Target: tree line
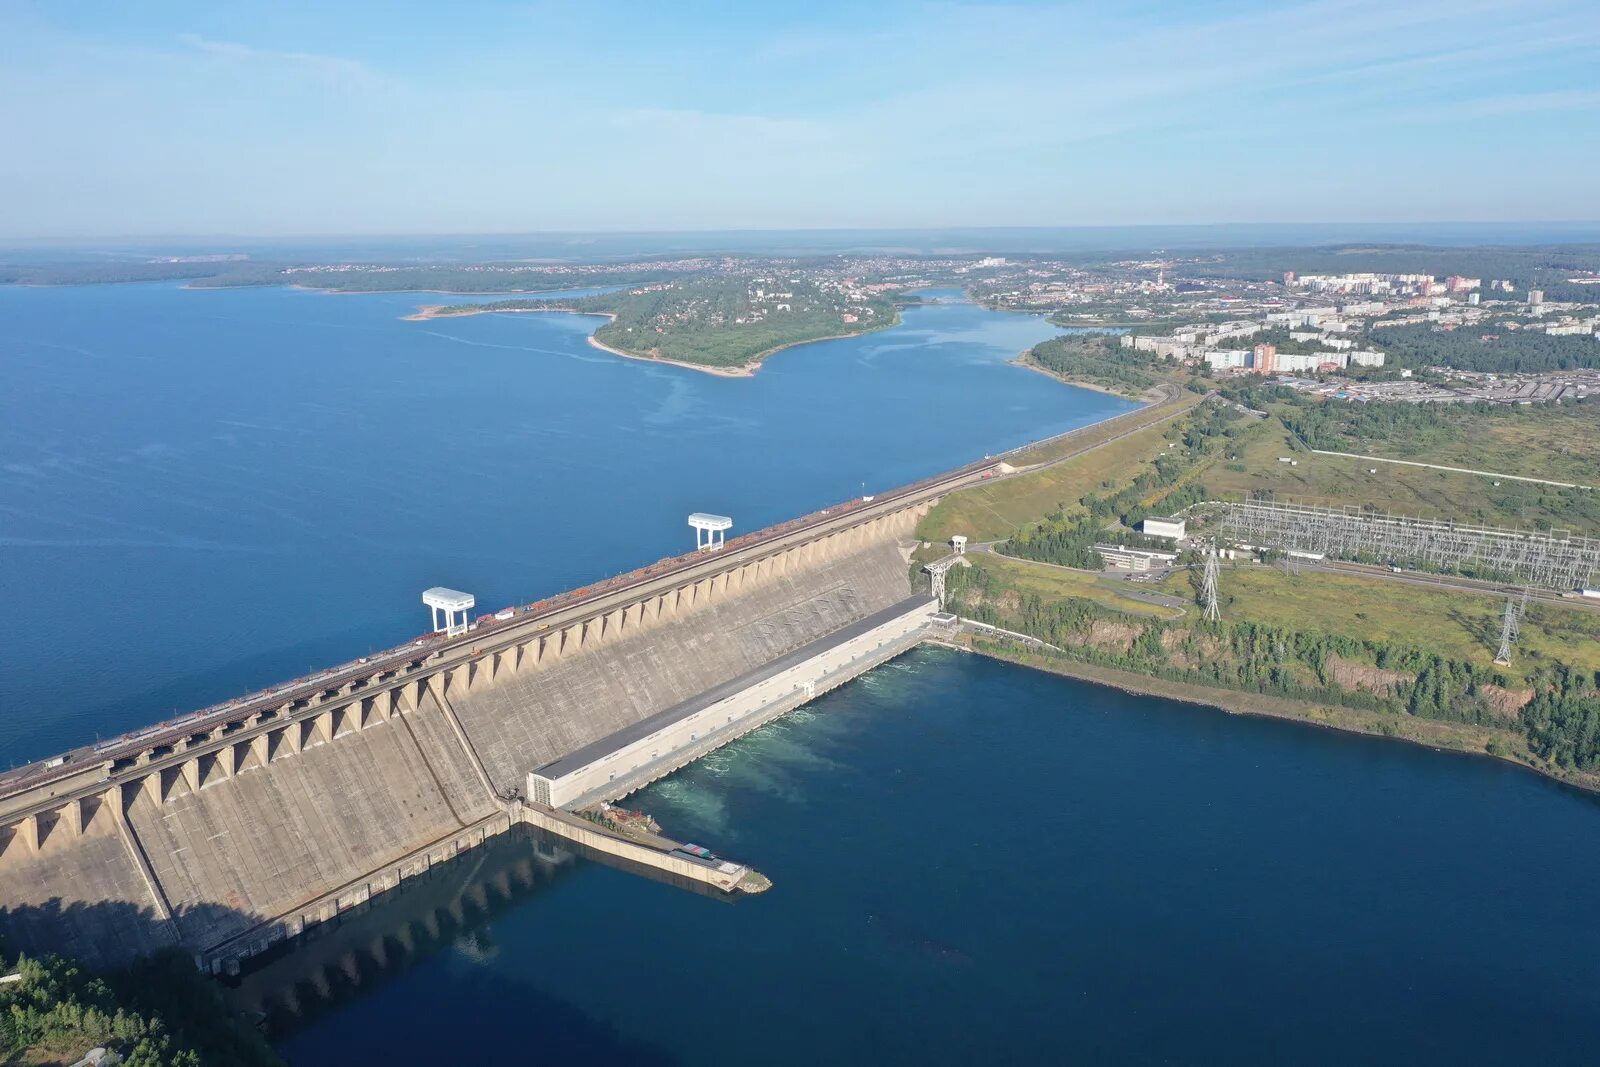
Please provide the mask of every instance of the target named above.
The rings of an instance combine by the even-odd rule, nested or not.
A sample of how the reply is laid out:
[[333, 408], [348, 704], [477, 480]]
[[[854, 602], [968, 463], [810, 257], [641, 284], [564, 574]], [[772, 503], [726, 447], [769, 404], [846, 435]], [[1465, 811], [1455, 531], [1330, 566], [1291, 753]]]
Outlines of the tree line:
[[243, 1067], [283, 1067], [283, 1063], [256, 1027], [236, 1015], [216, 985], [196, 971], [191, 960], [175, 951], [159, 955], [122, 970], [99, 974], [68, 958], [54, 955], [42, 958], [14, 957], [0, 950], [0, 969], [19, 974], [19, 980], [0, 986], [0, 1063], [68, 1063], [99, 1046], [118, 1054], [129, 1067], [200, 1067], [216, 1063]]
[[1097, 335], [1060, 336], [1035, 346], [1030, 353], [1032, 360], [1040, 366], [1062, 377], [1137, 393], [1147, 390], [1156, 384], [1156, 378], [1146, 371], [1150, 360], [1145, 354], [1122, 348], [1115, 337]]
[[[1452, 330], [1438, 330], [1427, 324], [1386, 326], [1378, 322], [1368, 332], [1373, 342], [1383, 348], [1397, 367], [1446, 366], [1461, 370], [1494, 373], [1532, 373], [1600, 367], [1600, 341], [1589, 335], [1552, 335], [1529, 329], [1511, 330], [1495, 324], [1464, 325]], [[1596, 300], [1597, 294], [1590, 292], [1587, 298]]]
[[[1247, 620], [1221, 622], [1144, 620], [1078, 597], [1048, 598], [1018, 591], [990, 569], [956, 568], [947, 575], [947, 594], [954, 609], [968, 618], [1028, 634], [1064, 649], [1074, 659], [1180, 682], [1284, 697], [1447, 722], [1516, 729], [1516, 720], [1494, 709], [1486, 687], [1512, 684], [1500, 671], [1394, 643], [1263, 624]], [[1566, 742], [1592, 762], [1583, 765], [1575, 753], [1570, 764], [1588, 770], [1600, 764], [1600, 704], [1592, 686], [1557, 711], [1548, 699], [1536, 699], [1523, 714], [1524, 725], [1534, 716], [1551, 739], [1549, 750], [1561, 753]], [[1341, 686], [1334, 667], [1337, 660], [1393, 672], [1394, 681], [1376, 690]], [[1095, 624], [1109, 622], [1135, 630], [1131, 637], [1114, 645], [1092, 642]], [[1540, 751], [1532, 728], [1524, 730], [1536, 752]]]
[[[1145, 517], [1175, 514], [1207, 498], [1205, 486], [1196, 480], [1179, 484], [1200, 460], [1245, 428], [1241, 414], [1231, 406], [1207, 403], [1196, 410], [1175, 433], [1178, 447], [1166, 449], [1128, 485], [1107, 494], [1092, 490], [1081, 497], [1070, 516], [1063, 504], [1041, 521], [1023, 529], [996, 548], [1001, 554], [1083, 569], [1097, 568], [1101, 563], [1092, 548], [1095, 543], [1109, 543], [1156, 550], [1169, 544], [1132, 531]], [[1149, 500], [1159, 490], [1170, 487], [1171, 491]]]

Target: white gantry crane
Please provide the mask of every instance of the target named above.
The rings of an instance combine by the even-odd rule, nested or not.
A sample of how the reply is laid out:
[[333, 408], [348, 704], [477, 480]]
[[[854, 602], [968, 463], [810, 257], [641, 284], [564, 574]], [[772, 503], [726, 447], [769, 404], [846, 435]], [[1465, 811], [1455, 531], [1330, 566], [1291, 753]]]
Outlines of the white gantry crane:
[[[468, 612], [475, 607], [474, 595], [445, 587], [431, 587], [422, 593], [422, 602], [431, 609], [433, 630], [437, 632], [443, 630], [449, 637], [464, 633], [468, 627]], [[441, 625], [441, 613], [443, 613], [443, 625]]]
[[688, 516], [688, 523], [696, 532], [696, 551], [711, 551], [720, 549], [724, 546], [726, 532], [733, 524], [731, 517], [697, 512]]
[[950, 568], [957, 565], [970, 566], [965, 556], [968, 539], [965, 535], [953, 535], [950, 541], [952, 552], [943, 558], [925, 564], [922, 569], [931, 576], [931, 594], [937, 599], [940, 609], [944, 610], [946, 593], [946, 575]]

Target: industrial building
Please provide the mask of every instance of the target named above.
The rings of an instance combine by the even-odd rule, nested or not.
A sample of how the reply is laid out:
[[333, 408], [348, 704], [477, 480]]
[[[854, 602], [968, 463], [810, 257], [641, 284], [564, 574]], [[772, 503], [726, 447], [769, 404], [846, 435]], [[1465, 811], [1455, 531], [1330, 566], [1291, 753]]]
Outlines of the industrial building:
[[1149, 536], [1165, 538], [1175, 541], [1182, 541], [1186, 535], [1186, 520], [1180, 516], [1158, 517], [1151, 516], [1144, 519], [1141, 524], [1141, 532]]

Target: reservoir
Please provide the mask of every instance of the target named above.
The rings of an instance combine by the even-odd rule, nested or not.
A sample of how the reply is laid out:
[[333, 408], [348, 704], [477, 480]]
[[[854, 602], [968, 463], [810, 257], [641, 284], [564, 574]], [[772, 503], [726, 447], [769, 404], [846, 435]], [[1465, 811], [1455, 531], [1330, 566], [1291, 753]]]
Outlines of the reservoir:
[[[735, 1054], [777, 1063], [1584, 1063], [1600, 1007], [1600, 929], [1593, 921], [1600, 809], [1593, 800], [1502, 765], [1134, 696], [931, 647], [916, 650], [648, 788], [632, 800], [679, 840], [703, 841], [772, 875], [769, 893], [727, 904], [510, 837], [461, 857], [443, 880], [406, 888], [349, 927], [362, 943], [311, 968], [343, 925], [263, 968], [270, 1019], [293, 1063], [480, 1062], [510, 1055], [601, 1063], [715, 1063]], [[440, 583], [475, 591], [483, 608], [534, 599], [689, 547], [688, 511], [725, 512], [743, 531], [1128, 409], [1126, 403], [1007, 365], [1019, 350], [1055, 332], [1041, 320], [952, 303], [908, 310], [901, 328], [785, 352], [748, 382], [611, 358], [584, 343], [593, 321], [565, 315], [478, 316], [448, 322], [400, 322], [419, 297], [137, 286], [0, 292], [0, 583], [7, 605], [0, 741], [7, 759], [28, 757], [392, 643], [424, 628], [419, 590]], [[535, 872], [512, 893], [500, 872]]]
[[1044, 319], [946, 303], [907, 310], [901, 327], [778, 354], [752, 379], [734, 380], [612, 356], [585, 343], [600, 319], [563, 314], [484, 315], [420, 322], [401, 321], [421, 303], [443, 298], [425, 294], [332, 295], [283, 288], [195, 291], [167, 285], [0, 289], [0, 581], [9, 610], [0, 628], [9, 659], [0, 680], [0, 766], [32, 759], [403, 642], [429, 625], [418, 595], [436, 584], [475, 593], [480, 611], [533, 601], [692, 548], [691, 511], [732, 515], [736, 535], [1128, 410], [1131, 402], [1054, 383], [1008, 362], [1055, 331]]

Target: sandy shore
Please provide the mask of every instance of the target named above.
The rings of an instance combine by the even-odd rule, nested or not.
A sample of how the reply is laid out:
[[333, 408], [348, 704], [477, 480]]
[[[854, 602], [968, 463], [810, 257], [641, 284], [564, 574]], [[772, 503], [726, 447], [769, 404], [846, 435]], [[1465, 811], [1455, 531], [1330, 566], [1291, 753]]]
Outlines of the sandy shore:
[[741, 366], [733, 367], [705, 365], [655, 356], [631, 353], [606, 345], [591, 334], [587, 339], [590, 345], [619, 357], [655, 363], [668, 364], [720, 377], [737, 378], [745, 378], [753, 376], [760, 364], [756, 362], [749, 362]]
[[[625, 351], [603, 343], [592, 334], [586, 339], [591, 346], [618, 357], [646, 362], [671, 365], [720, 377], [739, 378], [752, 376], [759, 365], [755, 361], [736, 367], [714, 366]], [[615, 320], [615, 312], [579, 311], [569, 307], [502, 308], [478, 308], [441, 314], [444, 305], [422, 305], [415, 313], [401, 317], [406, 321], [424, 321], [462, 317], [483, 314], [530, 313], [549, 313], [554, 312], [587, 315]]]
[[[606, 315], [613, 318], [609, 313], [591, 312], [579, 312], [570, 307], [560, 306], [517, 308], [495, 308], [483, 307], [444, 313], [443, 309], [447, 307], [459, 307], [463, 305], [445, 305], [431, 304], [421, 306], [413, 313], [402, 317], [402, 321], [425, 321], [435, 319], [466, 317], [481, 314], [530, 313], [560, 312], [574, 314]], [[498, 295], [496, 294], [477, 294], [481, 295]]]

